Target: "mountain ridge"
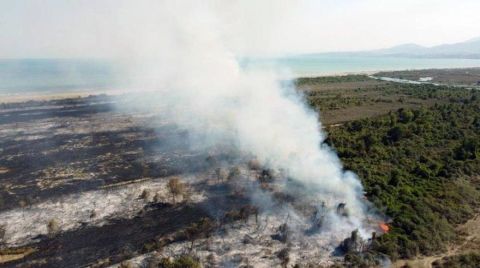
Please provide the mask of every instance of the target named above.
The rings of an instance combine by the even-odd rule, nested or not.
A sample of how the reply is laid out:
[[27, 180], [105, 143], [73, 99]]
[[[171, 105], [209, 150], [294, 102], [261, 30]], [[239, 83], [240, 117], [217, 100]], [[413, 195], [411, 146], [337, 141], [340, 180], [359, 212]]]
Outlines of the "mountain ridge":
[[429, 47], [420, 45], [413, 43], [406, 43], [387, 48], [371, 50], [359, 51], [337, 52], [313, 53], [308, 55], [336, 55], [359, 56], [380, 56], [403, 57], [426, 58], [448, 58], [471, 59], [480, 59], [480, 36], [462, 42], [443, 44]]

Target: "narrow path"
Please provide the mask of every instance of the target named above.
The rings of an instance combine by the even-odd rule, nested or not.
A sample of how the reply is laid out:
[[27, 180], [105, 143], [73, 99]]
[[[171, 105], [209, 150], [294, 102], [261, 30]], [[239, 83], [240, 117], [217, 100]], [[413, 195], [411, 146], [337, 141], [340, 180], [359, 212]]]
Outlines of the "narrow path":
[[445, 257], [468, 253], [475, 250], [480, 250], [480, 214], [477, 214], [475, 217], [468, 221], [464, 224], [458, 226], [457, 231], [466, 235], [460, 243], [458, 244], [451, 245], [447, 251], [442, 254], [431, 256], [422, 256], [415, 259], [409, 260], [399, 260], [391, 265], [395, 268], [399, 268], [404, 266], [407, 264], [413, 268], [430, 268], [435, 261], [440, 260]]

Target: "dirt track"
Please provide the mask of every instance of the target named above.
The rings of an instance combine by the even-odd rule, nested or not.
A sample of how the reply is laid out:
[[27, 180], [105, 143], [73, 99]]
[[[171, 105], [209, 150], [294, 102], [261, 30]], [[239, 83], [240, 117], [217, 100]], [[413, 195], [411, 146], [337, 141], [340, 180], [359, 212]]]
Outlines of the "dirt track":
[[435, 261], [440, 260], [446, 257], [470, 253], [471, 252], [480, 250], [480, 214], [477, 214], [476, 217], [457, 227], [457, 231], [465, 236], [461, 238], [458, 242], [454, 244], [449, 246], [448, 250], [444, 253], [439, 255], [418, 257], [418, 258], [411, 260], [402, 260], [396, 261], [392, 266], [396, 268], [400, 268], [408, 264], [411, 268], [430, 268]]

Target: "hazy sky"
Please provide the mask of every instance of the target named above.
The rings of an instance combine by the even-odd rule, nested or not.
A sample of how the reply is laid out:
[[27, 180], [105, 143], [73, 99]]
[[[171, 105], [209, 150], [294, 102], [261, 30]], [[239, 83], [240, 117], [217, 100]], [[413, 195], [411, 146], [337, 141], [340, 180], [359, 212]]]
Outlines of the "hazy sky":
[[[416, 43], [428, 46], [444, 43], [457, 42], [480, 36], [480, 0], [292, 0], [248, 1], [236, 0], [226, 1], [202, 1], [211, 7], [214, 19], [218, 20], [225, 43], [236, 55], [318, 52], [356, 50], [382, 48], [404, 43]], [[124, 31], [134, 31], [141, 28], [146, 23], [170, 23], [159, 18], [152, 20], [143, 20], [142, 12], [149, 13], [144, 17], [154, 16], [156, 9], [162, 9], [161, 1], [82, 0], [0, 0], [0, 58], [31, 57], [116, 57], [128, 43], [126, 39], [118, 40]], [[196, 10], [183, 9], [169, 11], [181, 18]], [[161, 37], [161, 33], [156, 33], [153, 27], [148, 27], [151, 35]], [[130, 16], [129, 9], [138, 14]], [[132, 3], [141, 7], [132, 9]]]

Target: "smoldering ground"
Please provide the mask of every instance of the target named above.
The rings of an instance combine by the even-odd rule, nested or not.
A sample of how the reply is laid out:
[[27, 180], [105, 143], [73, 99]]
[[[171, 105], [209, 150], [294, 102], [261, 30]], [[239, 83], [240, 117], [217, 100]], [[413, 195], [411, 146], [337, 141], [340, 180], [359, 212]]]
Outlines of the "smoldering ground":
[[[221, 13], [226, 6], [213, 3], [197, 5], [171, 4], [162, 3], [156, 6], [161, 14], [144, 10], [137, 6], [128, 11], [129, 15], [139, 20], [140, 29], [135, 28], [134, 43], [130, 46], [135, 56], [130, 59], [132, 80], [131, 89], [149, 91], [137, 95], [133, 101], [126, 102], [118, 109], [139, 109], [160, 114], [189, 132], [187, 143], [206, 152], [226, 149], [241, 155], [254, 157], [265, 170], [283, 170], [282, 178], [275, 182], [275, 190], [267, 194], [250, 185], [247, 192], [253, 204], [263, 208], [262, 213], [268, 214], [283, 211], [290, 216], [292, 226], [304, 226], [311, 220], [297, 211], [293, 205], [279, 209], [272, 204], [272, 198], [266, 197], [274, 192], [286, 192], [325, 213], [322, 226], [323, 236], [331, 238], [325, 244], [332, 245], [349, 236], [352, 231], [358, 229], [362, 237], [367, 238], [374, 229], [368, 221], [368, 206], [363, 199], [363, 188], [355, 174], [344, 170], [337, 156], [324, 142], [326, 136], [316, 113], [305, 106], [302, 96], [292, 86], [281, 82], [274, 71], [244, 69], [239, 65], [236, 55], [223, 38], [230, 26]], [[342, 202], [349, 212], [339, 216], [334, 209]], [[293, 191], [288, 181], [294, 181], [302, 186]], [[241, 35], [239, 41], [249, 43], [248, 38], [241, 40]], [[189, 16], [179, 16], [180, 12]], [[250, 179], [255, 176], [245, 176]]]

